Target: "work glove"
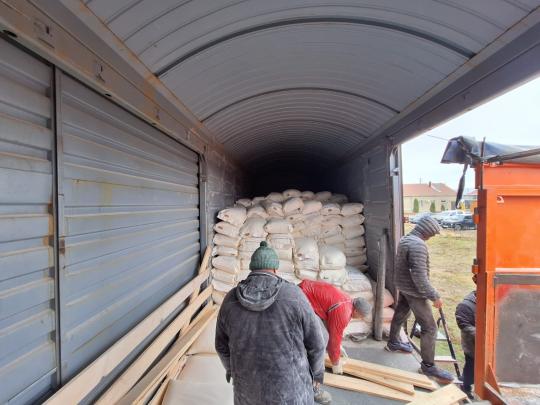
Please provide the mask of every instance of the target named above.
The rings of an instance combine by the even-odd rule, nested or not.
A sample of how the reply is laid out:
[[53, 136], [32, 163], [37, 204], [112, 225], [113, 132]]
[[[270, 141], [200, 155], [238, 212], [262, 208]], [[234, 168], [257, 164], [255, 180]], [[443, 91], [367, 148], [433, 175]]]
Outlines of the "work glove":
[[341, 359], [340, 359], [337, 365], [332, 365], [332, 373], [335, 374], [342, 375], [343, 373], [343, 363]]
[[231, 374], [230, 371], [226, 371], [226, 379], [227, 383], [230, 383], [231, 378]]
[[349, 357], [346, 351], [343, 346], [340, 347], [341, 357], [348, 359]]

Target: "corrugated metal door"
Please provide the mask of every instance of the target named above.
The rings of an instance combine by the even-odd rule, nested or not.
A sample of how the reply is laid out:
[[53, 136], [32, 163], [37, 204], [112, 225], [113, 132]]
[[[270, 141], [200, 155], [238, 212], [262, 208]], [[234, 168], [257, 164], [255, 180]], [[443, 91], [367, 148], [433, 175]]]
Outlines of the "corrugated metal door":
[[198, 158], [196, 154], [73, 79], [64, 75], [61, 79], [61, 128], [58, 136], [60, 165], [59, 184], [61, 221], [60, 226], [60, 308], [62, 381], [68, 380], [194, 276], [199, 261], [199, 221]]
[[52, 68], [46, 65], [0, 38], [0, 403], [31, 403], [51, 389], [56, 381], [54, 288], [53, 219], [53, 177], [52, 148], [54, 137], [51, 128], [52, 103], [51, 98]]

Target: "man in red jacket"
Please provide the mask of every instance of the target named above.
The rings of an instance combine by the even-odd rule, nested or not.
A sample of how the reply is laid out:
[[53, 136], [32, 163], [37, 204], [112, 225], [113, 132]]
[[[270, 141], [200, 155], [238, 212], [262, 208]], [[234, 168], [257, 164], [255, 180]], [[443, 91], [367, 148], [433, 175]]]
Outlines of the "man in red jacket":
[[334, 374], [343, 374], [341, 356], [341, 344], [344, 330], [352, 319], [363, 319], [371, 314], [371, 305], [365, 300], [361, 298], [357, 298], [353, 299], [333, 285], [322, 281], [317, 281], [303, 280], [299, 286], [308, 299], [314, 311], [322, 321], [328, 333], [327, 351], [332, 363], [332, 370]]

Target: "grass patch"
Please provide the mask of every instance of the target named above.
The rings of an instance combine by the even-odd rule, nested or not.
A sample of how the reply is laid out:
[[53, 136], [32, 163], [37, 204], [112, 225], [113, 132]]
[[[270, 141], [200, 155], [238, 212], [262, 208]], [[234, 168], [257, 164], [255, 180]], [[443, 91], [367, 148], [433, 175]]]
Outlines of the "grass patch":
[[[430, 255], [430, 274], [431, 282], [439, 292], [443, 300], [443, 310], [447, 319], [449, 331], [461, 369], [463, 368], [464, 358], [460, 342], [460, 332], [455, 319], [455, 308], [469, 292], [476, 288], [472, 280], [471, 266], [476, 255], [476, 231], [463, 231], [443, 230], [440, 235], [435, 236], [427, 242]], [[447, 342], [437, 342], [437, 355], [450, 355]], [[414, 226], [410, 224], [405, 224], [405, 232], [408, 233]], [[440, 365], [453, 373], [453, 365]], [[438, 310], [433, 309], [435, 319], [439, 318]]]

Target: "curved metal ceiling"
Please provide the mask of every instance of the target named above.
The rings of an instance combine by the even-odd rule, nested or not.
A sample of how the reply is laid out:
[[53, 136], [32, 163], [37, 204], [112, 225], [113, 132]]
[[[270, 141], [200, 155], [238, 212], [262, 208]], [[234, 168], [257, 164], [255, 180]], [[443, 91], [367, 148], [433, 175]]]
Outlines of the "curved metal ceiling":
[[327, 166], [358, 146], [412, 103], [447, 77], [509, 28], [540, 5], [540, 0], [477, 0], [473, 1], [427, 0], [226, 0], [87, 0], [87, 5], [183, 101], [235, 158], [252, 168], [274, 164], [309, 165], [314, 159], [322, 166]]

